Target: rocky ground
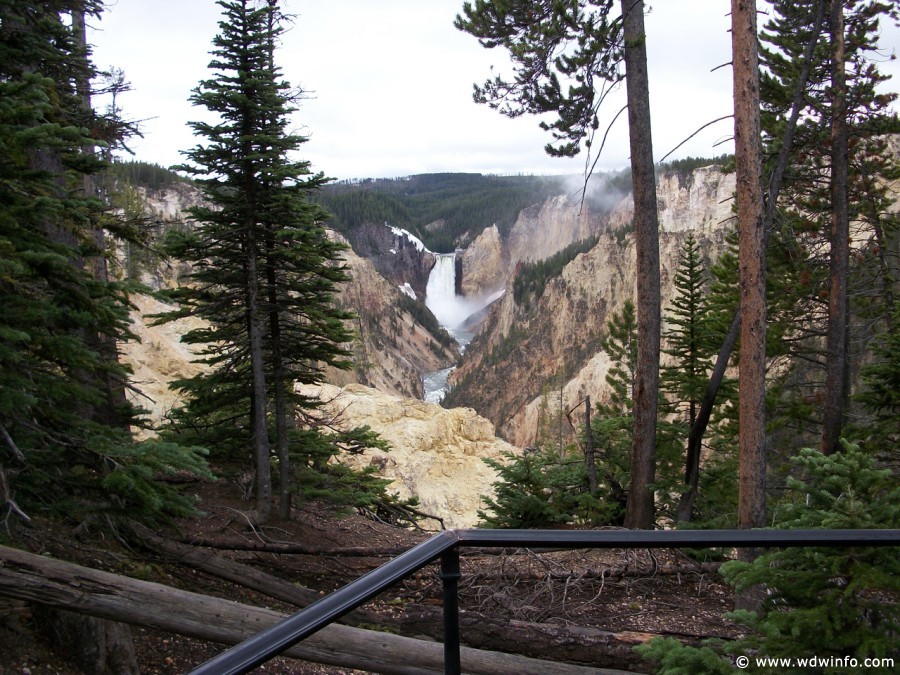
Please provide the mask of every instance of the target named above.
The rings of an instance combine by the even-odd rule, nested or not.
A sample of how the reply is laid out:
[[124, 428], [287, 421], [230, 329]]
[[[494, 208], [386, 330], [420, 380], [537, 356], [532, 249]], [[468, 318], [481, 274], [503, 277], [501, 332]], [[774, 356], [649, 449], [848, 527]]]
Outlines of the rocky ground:
[[[711, 568], [677, 551], [572, 551], [538, 552], [519, 550], [490, 555], [463, 555], [460, 607], [514, 625], [584, 626], [632, 635], [637, 642], [654, 633], [694, 640], [709, 636], [732, 636], [736, 628], [721, 617], [731, 606], [730, 592]], [[412, 547], [430, 534], [394, 527], [354, 513], [344, 515], [323, 504], [305, 504], [290, 522], [275, 520], [264, 531], [249, 528], [243, 514], [248, 508], [237, 485], [223, 482], [187, 485], [202, 497], [205, 516], [180, 522], [177, 529], [160, 532], [183, 541], [198, 538], [228, 542], [300, 543], [326, 549], [364, 545], [379, 548]], [[69, 526], [38, 524], [29, 529], [12, 529], [12, 544], [18, 547], [89, 566], [290, 613], [294, 608], [247, 589], [173, 563], [164, 556], [139, 550], [108, 532], [74, 533]], [[0, 597], [0, 675], [85, 672], [67, 660], [64, 651], [51, 647], [31, 606]], [[228, 556], [279, 577], [326, 594], [386, 561], [387, 557], [343, 557], [216, 550], [216, 554]], [[137, 627], [132, 632], [142, 673], [178, 673], [187, 671], [221, 651], [222, 646]], [[365, 606], [368, 610], [394, 616], [410, 608], [440, 605], [441, 582], [436, 568], [427, 568]], [[342, 673], [359, 672], [277, 658], [258, 671], [274, 673]]]

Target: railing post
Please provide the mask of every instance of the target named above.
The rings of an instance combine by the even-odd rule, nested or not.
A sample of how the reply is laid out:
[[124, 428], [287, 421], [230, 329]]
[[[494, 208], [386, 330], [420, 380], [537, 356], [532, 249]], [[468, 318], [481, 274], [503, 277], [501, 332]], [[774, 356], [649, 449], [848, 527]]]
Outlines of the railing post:
[[458, 583], [461, 576], [459, 560], [459, 547], [454, 547], [442, 554], [440, 575], [443, 582], [443, 610], [444, 632], [444, 674], [456, 675], [461, 674], [458, 589]]

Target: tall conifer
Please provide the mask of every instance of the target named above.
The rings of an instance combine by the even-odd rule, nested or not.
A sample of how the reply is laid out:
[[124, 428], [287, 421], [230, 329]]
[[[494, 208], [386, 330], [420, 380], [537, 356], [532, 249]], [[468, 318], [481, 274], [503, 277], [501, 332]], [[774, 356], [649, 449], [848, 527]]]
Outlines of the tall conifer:
[[[294, 393], [295, 382], [320, 382], [323, 364], [346, 366], [346, 353], [339, 345], [350, 340], [342, 322], [348, 315], [336, 310], [331, 300], [337, 284], [347, 279], [345, 268], [337, 262], [343, 246], [329, 240], [322, 224], [328, 214], [308, 199], [311, 192], [327, 181], [322, 174], [312, 174], [308, 162], [293, 160], [289, 155], [307, 139], [287, 130], [295, 98], [274, 62], [274, 48], [282, 29], [277, 3], [248, 0], [220, 1], [224, 18], [214, 42], [213, 77], [200, 83], [191, 100], [219, 116], [216, 122], [193, 122], [192, 127], [206, 142], [185, 153], [191, 164], [183, 167], [197, 178], [211, 205], [192, 210], [198, 227], [169, 241], [172, 253], [192, 263], [191, 284], [174, 293], [182, 308], [172, 316], [193, 315], [206, 319], [210, 326], [185, 336], [188, 341], [216, 345], [204, 351], [212, 372], [181, 385], [191, 394], [190, 406], [210, 424], [199, 436], [214, 444], [234, 432], [251, 443], [256, 493], [256, 518], [265, 523], [272, 508], [270, 416], [274, 419], [275, 445], [280, 462], [282, 516], [290, 513], [289, 429], [295, 404], [314, 406]], [[250, 429], [249, 438], [239, 435], [241, 427]]]
[[179, 510], [188, 505], [171, 490], [153, 482], [154, 473], [178, 467], [201, 468], [197, 457], [172, 445], [134, 442], [127, 428], [136, 422], [133, 409], [120, 394], [128, 373], [110, 346], [128, 337], [128, 304], [123, 285], [105, 275], [104, 227], [113, 224], [101, 200], [90, 190], [91, 176], [103, 167], [95, 152], [94, 132], [102, 125], [89, 106], [89, 81], [94, 72], [83, 32], [83, 17], [100, 15], [101, 3], [85, 1], [43, 3], [0, 1], [0, 184], [0, 505], [61, 511], [67, 518], [94, 518], [99, 511], [106, 515], [148, 515], [163, 510]]

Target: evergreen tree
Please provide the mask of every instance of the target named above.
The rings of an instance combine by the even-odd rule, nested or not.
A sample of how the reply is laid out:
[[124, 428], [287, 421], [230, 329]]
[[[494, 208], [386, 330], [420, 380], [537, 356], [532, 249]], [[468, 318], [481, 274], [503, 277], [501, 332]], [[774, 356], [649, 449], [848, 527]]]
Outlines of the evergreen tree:
[[[722, 566], [722, 575], [740, 590], [764, 583], [767, 590], [763, 612], [734, 611], [731, 618], [751, 629], [743, 639], [700, 649], [680, 645], [677, 641], [656, 639], [636, 650], [659, 661], [658, 673], [669, 674], [688, 672], [726, 673], [735, 671], [721, 653], [786, 658], [816, 657], [842, 659], [849, 656], [861, 662], [867, 657], [897, 658], [896, 634], [900, 626], [900, 610], [897, 603], [899, 565], [895, 550], [883, 547], [844, 549], [805, 547], [770, 551], [751, 563], [732, 561]], [[900, 516], [900, 494], [894, 473], [877, 467], [870, 453], [848, 444], [841, 453], [831, 456], [806, 448], [793, 460], [805, 480], [790, 479], [786, 503], [779, 508], [779, 528], [815, 529], [872, 528], [895, 527]], [[783, 665], [760, 672], [809, 672], [801, 669], [785, 670]], [[824, 672], [847, 672], [847, 667], [838, 667]]]
[[857, 424], [852, 430], [853, 436], [862, 439], [888, 466], [897, 466], [900, 461], [900, 310], [895, 310], [893, 320], [888, 329], [873, 346], [872, 351], [874, 358], [872, 362], [863, 368], [861, 389], [856, 398], [865, 408], [867, 412], [864, 423]]
[[145, 516], [190, 510], [190, 502], [154, 479], [158, 473], [187, 468], [204, 471], [199, 453], [170, 444], [133, 441], [128, 427], [137, 424], [134, 408], [121, 395], [128, 373], [110, 346], [128, 337], [128, 302], [124, 285], [107, 277], [103, 227], [115, 225], [92, 188], [91, 177], [103, 167], [95, 151], [94, 132], [105, 124], [90, 111], [87, 84], [94, 72], [83, 34], [83, 16], [98, 16], [102, 6], [96, 2], [4, 2], [0, 7], [0, 229], [0, 442], [13, 461], [0, 464], [0, 498], [6, 506], [20, 504], [75, 519]]
[[[663, 367], [661, 377], [661, 388], [673, 397], [674, 405], [687, 425], [687, 429], [693, 429], [697, 419], [697, 411], [705, 392], [708, 373], [709, 352], [703, 348], [706, 306], [704, 300], [708, 281], [699, 245], [691, 232], [682, 247], [679, 259], [679, 265], [674, 281], [676, 294], [666, 318], [669, 327], [664, 333], [665, 348], [664, 352], [675, 359], [675, 364]], [[688, 443], [684, 464], [684, 484], [686, 488], [679, 503], [676, 521], [690, 521], [692, 508], [698, 490], [700, 465], [700, 445]]]
[[204, 354], [212, 369], [208, 374], [178, 384], [191, 396], [187, 409], [177, 414], [181, 433], [233, 445], [250, 440], [255, 476], [256, 518], [265, 523], [272, 506], [270, 418], [272, 422], [280, 467], [282, 516], [290, 515], [290, 430], [294, 406], [313, 408], [316, 402], [297, 396], [293, 384], [319, 382], [324, 365], [347, 367], [346, 353], [339, 344], [351, 341], [342, 321], [350, 317], [333, 306], [335, 285], [349, 278], [340, 262], [341, 245], [329, 240], [322, 224], [328, 213], [310, 201], [310, 193], [326, 182], [323, 174], [311, 174], [309, 163], [290, 158], [306, 138], [287, 131], [294, 98], [274, 62], [274, 45], [283, 27], [276, 3], [251, 0], [219, 1], [224, 13], [211, 65], [217, 77], [201, 82], [191, 100], [220, 116], [216, 123], [194, 122], [193, 129], [208, 142], [185, 153], [192, 163], [181, 168], [195, 176], [212, 206], [192, 209], [197, 226], [193, 232], [172, 234], [168, 250], [193, 264], [191, 283], [172, 294], [182, 308], [166, 318], [191, 315], [207, 319], [209, 327], [188, 334], [185, 341], [207, 345]]
[[[803, 351], [808, 363], [822, 363], [822, 368], [809, 369], [803, 384], [816, 387], [818, 402], [811, 414], [818, 419], [823, 450], [839, 450], [838, 437], [847, 417], [847, 399], [855, 366], [853, 340], [868, 339], [867, 328], [849, 322], [881, 305], [879, 330], [889, 323], [891, 286], [888, 260], [877, 253], [868, 260], [852, 255], [848, 221], [864, 222], [877, 243], [869, 248], [873, 253], [889, 242], [896, 225], [885, 214], [884, 190], [898, 170], [880, 135], [893, 94], [875, 91], [886, 78], [877, 68], [877, 46], [880, 21], [897, 20], [897, 5], [876, 0], [848, 0], [830, 3], [817, 0], [798, 2], [774, 2], [772, 18], [763, 31], [762, 63], [763, 123], [771, 151], [778, 151], [778, 133], [803, 61], [799, 56], [811, 42], [817, 45], [796, 138], [797, 151], [793, 153], [785, 182], [781, 234], [774, 246], [787, 247], [806, 271], [801, 283], [791, 287], [797, 320], [791, 340], [797, 352]], [[873, 286], [878, 287], [887, 304], [871, 303]], [[822, 297], [829, 297], [829, 307], [822, 307]]]

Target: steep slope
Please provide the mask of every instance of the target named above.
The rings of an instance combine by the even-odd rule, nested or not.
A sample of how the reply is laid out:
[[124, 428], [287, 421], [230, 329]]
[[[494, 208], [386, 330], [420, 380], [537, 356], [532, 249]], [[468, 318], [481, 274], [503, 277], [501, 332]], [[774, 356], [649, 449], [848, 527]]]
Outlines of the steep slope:
[[[598, 348], [608, 317], [620, 310], [626, 299], [634, 296], [635, 268], [634, 235], [627, 233], [631, 218], [631, 202], [626, 199], [611, 213], [601, 227], [608, 228], [595, 247], [567, 264], [559, 275], [547, 280], [541, 297], [518, 304], [508, 281], [506, 295], [492, 310], [480, 334], [468, 348], [460, 368], [451, 376], [452, 391], [445, 404], [471, 406], [495, 424], [503, 437], [518, 446], [532, 444], [537, 436], [541, 406], [546, 404], [546, 395], [553, 391], [554, 405], [569, 409], [588, 393], [597, 402], [609, 397], [604, 376], [610, 365]], [[703, 249], [713, 258], [722, 249], [730, 213], [734, 178], [711, 166], [686, 175], [671, 173], [659, 176], [658, 193], [661, 226], [660, 247], [663, 308], [670, 303], [679, 250], [689, 232], [693, 232]], [[531, 216], [530, 232], [556, 232], [555, 238], [541, 237], [542, 247], [550, 251], [553, 241], [562, 237], [558, 209], [545, 208]], [[581, 223], [568, 219], [569, 228]], [[579, 234], [592, 231], [585, 227]]]
[[[359, 455], [345, 457], [342, 461], [356, 468], [375, 466], [380, 476], [393, 480], [388, 489], [403, 498], [418, 497], [422, 512], [442, 518], [446, 527], [471, 527], [476, 524], [482, 496], [493, 494], [492, 483], [497, 480], [496, 472], [481, 460], [486, 457], [500, 460], [503, 451], [516, 451], [513, 447], [495, 436], [492, 424], [469, 408], [446, 410], [435, 404], [385, 394], [369, 387], [353, 384], [341, 389], [330, 385], [304, 388], [304, 394], [321, 396], [327, 413], [335, 416], [334, 426], [351, 427], [367, 424], [392, 446], [390, 453], [372, 448]], [[437, 526], [434, 521], [424, 521], [426, 527]]]
[[565, 194], [548, 198], [521, 211], [505, 239], [496, 226], [487, 227], [462, 253], [462, 276], [461, 285], [463, 294], [475, 296], [490, 293], [504, 286], [505, 282], [513, 275], [517, 264], [526, 261], [539, 261], [550, 257], [574, 242], [586, 239], [606, 229], [608, 212], [594, 209], [587, 203], [582, 204], [580, 200]]

